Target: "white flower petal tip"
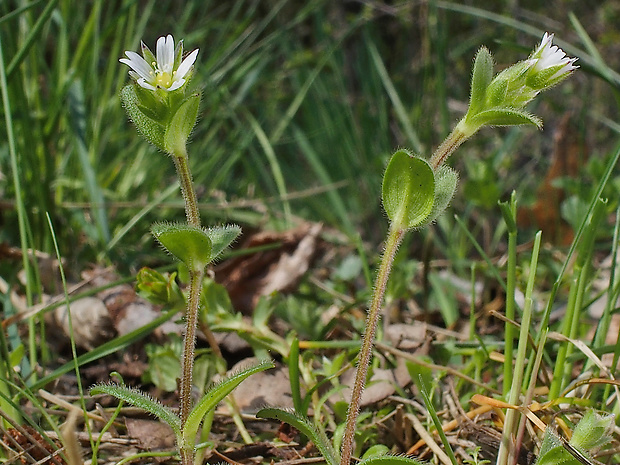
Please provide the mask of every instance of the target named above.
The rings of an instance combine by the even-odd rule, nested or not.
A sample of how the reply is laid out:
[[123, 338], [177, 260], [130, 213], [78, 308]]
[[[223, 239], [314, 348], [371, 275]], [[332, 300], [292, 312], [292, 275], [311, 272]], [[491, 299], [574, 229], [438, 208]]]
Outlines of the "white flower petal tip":
[[[161, 89], [165, 91], [173, 91], [182, 87], [187, 81], [187, 77], [195, 62], [198, 54], [198, 49], [194, 50], [181, 61], [180, 57], [182, 53], [182, 40], [178, 45], [176, 50], [173, 36], [169, 34], [158, 38], [156, 45], [155, 56], [145, 44], [141, 42], [142, 56], [132, 51], [125, 51], [126, 58], [118, 59], [121, 63], [125, 64], [131, 68], [130, 75], [141, 87], [150, 90]], [[180, 52], [179, 57], [175, 64], [176, 51]]]
[[529, 58], [534, 61], [532, 71], [539, 73], [554, 67], [555, 71], [552, 76], [548, 77], [548, 81], [555, 81], [580, 67], [574, 64], [578, 58], [569, 58], [561, 48], [552, 44], [554, 34], [549, 34], [545, 31], [540, 44]]

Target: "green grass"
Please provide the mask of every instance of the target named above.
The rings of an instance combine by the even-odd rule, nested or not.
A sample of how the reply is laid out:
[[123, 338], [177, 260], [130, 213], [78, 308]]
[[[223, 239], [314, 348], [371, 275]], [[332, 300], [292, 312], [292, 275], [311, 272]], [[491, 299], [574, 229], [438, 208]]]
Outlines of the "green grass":
[[[55, 240], [72, 282], [91, 264], [111, 265], [129, 280], [142, 265], [160, 266], [166, 259], [147, 232], [153, 221], [183, 219], [183, 206], [171, 161], [138, 137], [120, 104], [119, 91], [129, 80], [126, 67], [118, 62], [125, 50], [137, 50], [141, 39], [153, 49], [156, 39], [167, 32], [184, 39], [185, 50], [200, 49], [193, 82], [202, 86], [203, 101], [189, 151], [204, 224], [236, 222], [247, 228], [288, 229], [301, 220], [320, 221], [344, 234], [346, 244], [334, 240], [335, 260], [325, 265], [331, 271], [348, 257], [359, 258], [359, 273], [342, 279], [331, 272], [322, 275], [322, 291], [306, 280], [288, 302], [273, 296], [262, 311], [298, 325], [318, 321], [311, 312], [327, 311], [333, 303], [341, 310], [333, 321], [299, 332], [335, 340], [300, 342], [299, 373], [306, 388], [321, 384], [304, 402], [323, 415], [328, 431], [336, 430], [343, 420], [324, 392], [340, 392], [336, 375], [351, 362], [361, 322], [352, 316], [368, 299], [370, 277], [363, 269], [376, 265], [388, 225], [380, 203], [381, 178], [390, 154], [400, 146], [429, 155], [466, 111], [472, 58], [482, 44], [493, 51], [498, 69], [525, 57], [546, 30], [556, 33], [557, 43], [582, 66], [571, 79], [539, 98], [531, 110], [545, 120], [544, 132], [529, 128], [485, 129], [462, 147], [451, 162], [461, 175], [460, 188], [449, 211], [431, 227], [408, 236], [401, 248], [386, 296], [403, 322], [421, 318], [443, 327], [446, 319], [469, 327], [469, 307], [478, 312], [471, 320], [477, 339], [435, 338], [428, 353], [436, 378], [427, 393], [441, 419], [446, 401], [442, 389], [448, 376], [453, 380], [456, 397], [466, 410], [469, 397], [482, 389], [467, 381], [471, 378], [507, 395], [511, 386], [501, 381], [512, 365], [494, 362], [491, 352], [504, 350], [505, 335], [515, 334], [514, 350], [527, 353], [521, 393], [533, 396], [530, 385], [551, 387], [551, 394], [536, 394], [535, 401], [547, 401], [566, 422], [575, 421], [556, 404], [573, 403], [619, 413], [612, 387], [593, 385], [576, 398], [566, 398], [577, 378], [607, 377], [590, 353], [546, 330], [584, 341], [597, 357], [620, 358], [620, 343], [606, 341], [620, 291], [617, 267], [601, 268], [605, 257], [617, 257], [620, 178], [618, 167], [620, 81], [617, 25], [620, 13], [612, 0], [590, 7], [579, 1], [529, 2], [526, 9], [496, 1], [476, 2], [476, 7], [446, 1], [392, 3], [277, 0], [202, 0], [0, 1], [0, 86], [2, 101], [0, 136], [0, 244], [54, 255]], [[21, 414], [24, 399], [38, 405], [36, 389], [74, 369], [74, 361], [57, 362], [57, 348], [45, 336], [45, 311], [5, 328], [0, 339], [0, 415], [17, 423], [30, 422], [41, 431], [55, 427], [59, 419], [41, 407], [35, 421]], [[578, 177], [554, 180], [567, 192], [561, 208], [576, 236], [571, 246], [550, 244], [544, 230], [540, 252], [531, 257], [537, 227], [517, 225], [516, 248], [511, 244], [498, 201], [508, 201], [514, 189], [519, 208], [532, 204], [550, 163], [555, 131], [566, 112], [572, 113], [572, 131], [586, 159]], [[519, 331], [481, 311], [495, 298], [504, 303], [513, 285], [532, 297], [531, 345], [524, 351]], [[0, 259], [0, 277], [34, 306], [44, 291], [37, 262], [24, 257]], [[151, 326], [76, 357], [80, 366], [120, 352], [150, 332]], [[288, 356], [281, 340], [264, 324], [251, 342]], [[481, 283], [480, 294], [465, 302], [452, 276]], [[18, 311], [4, 289], [0, 302], [2, 321]], [[603, 317], [593, 320], [587, 310], [606, 296]], [[565, 306], [570, 319], [562, 327], [554, 312]], [[20, 284], [16, 271], [26, 269], [26, 285]], [[521, 322], [522, 309], [518, 299], [513, 318]], [[377, 437], [374, 423], [368, 420], [369, 438]], [[296, 319], [292, 308], [300, 308], [305, 317]], [[439, 365], [451, 366], [449, 373], [434, 369]], [[609, 200], [595, 208], [598, 195]], [[420, 413], [404, 403], [407, 414]], [[398, 395], [414, 397], [409, 389]]]

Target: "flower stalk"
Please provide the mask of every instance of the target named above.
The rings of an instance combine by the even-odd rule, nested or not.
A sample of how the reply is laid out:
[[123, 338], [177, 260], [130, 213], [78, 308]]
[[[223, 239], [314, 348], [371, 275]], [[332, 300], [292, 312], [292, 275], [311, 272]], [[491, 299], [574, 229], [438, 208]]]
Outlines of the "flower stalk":
[[406, 232], [405, 229], [391, 227], [386, 240], [385, 249], [375, 283], [375, 287], [367, 317], [365, 330], [358, 358], [355, 380], [353, 385], [341, 450], [340, 465], [350, 465], [354, 446], [356, 424], [359, 413], [362, 395], [365, 385], [369, 367], [372, 357], [375, 335], [379, 320], [387, 284], [397, 250]]
[[192, 180], [191, 172], [189, 168], [187, 153], [172, 156], [174, 162], [178, 178], [179, 178], [180, 186], [185, 205], [185, 211], [187, 220], [190, 225], [197, 227], [201, 226], [200, 216], [199, 212], [197, 199]]
[[[186, 265], [189, 273], [189, 284], [185, 315], [186, 325], [183, 346], [181, 375], [179, 385], [179, 430], [184, 431], [189, 427], [193, 428], [192, 419], [192, 388], [196, 335], [200, 303], [200, 298], [206, 266], [227, 246], [236, 238], [240, 231], [237, 227], [202, 229], [197, 199], [188, 162], [187, 140], [197, 120], [200, 93], [186, 95], [187, 85], [199, 50], [194, 50], [184, 59], [182, 40], [175, 47], [173, 37], [169, 35], [158, 39], [155, 55], [143, 42], [141, 46], [142, 56], [132, 51], [125, 52], [126, 57], [119, 60], [131, 68], [129, 73], [136, 83], [132, 86], [126, 86], [121, 93], [125, 108], [141, 133], [152, 143], [172, 157], [176, 170], [185, 206], [187, 224], [177, 224], [163, 223], [154, 225], [152, 231], [155, 237], [165, 249]], [[193, 465], [195, 455], [194, 438], [183, 434], [177, 442], [183, 465]], [[203, 328], [215, 353], [220, 354], [219, 348], [208, 328]]]
[[467, 112], [450, 134], [427, 161], [402, 149], [394, 153], [385, 172], [383, 182], [383, 204], [390, 221], [390, 227], [381, 263], [378, 272], [366, 322], [366, 327], [359, 355], [341, 450], [340, 465], [350, 465], [354, 448], [356, 425], [369, 366], [371, 362], [375, 335], [387, 284], [396, 252], [407, 230], [423, 227], [436, 219], [447, 207], [456, 189], [458, 175], [444, 164], [459, 146], [484, 126], [502, 126], [531, 124], [540, 128], [543, 124], [540, 119], [524, 110], [525, 105], [542, 91], [558, 83], [567, 77], [578, 67], [574, 64], [577, 58], [570, 58], [558, 47], [552, 45], [553, 35], [545, 33], [540, 43], [528, 58], [493, 76], [493, 60], [489, 51], [484, 47], [479, 50], [475, 59], [471, 87], [470, 104]]
[[186, 313], [185, 317], [186, 325], [183, 345], [182, 364], [181, 378], [179, 387], [181, 428], [184, 426], [191, 410], [192, 402], [191, 392], [192, 388], [193, 371], [195, 351], [196, 331], [200, 301], [200, 296], [204, 271], [190, 271], [189, 295], [188, 296]]

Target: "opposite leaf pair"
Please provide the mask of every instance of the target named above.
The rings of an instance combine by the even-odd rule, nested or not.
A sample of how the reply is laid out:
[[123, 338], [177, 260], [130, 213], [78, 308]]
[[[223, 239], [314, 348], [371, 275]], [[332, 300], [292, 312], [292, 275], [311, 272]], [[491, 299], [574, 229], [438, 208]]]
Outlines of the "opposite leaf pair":
[[386, 169], [383, 180], [382, 192], [384, 208], [394, 228], [405, 230], [422, 227], [432, 222], [447, 208], [456, 190], [458, 175], [454, 170], [444, 165], [434, 172], [427, 160], [413, 156], [409, 151], [402, 149], [394, 153]]
[[180, 417], [170, 409], [141, 391], [121, 385], [111, 384], [102, 384], [91, 388], [91, 394], [108, 394], [137, 407], [142, 408], [170, 426], [174, 433], [181, 454], [185, 457], [192, 457], [195, 451], [195, 444], [198, 431], [206, 415], [214, 410], [221, 401], [229, 394], [243, 381], [251, 375], [274, 367], [273, 361], [263, 361], [231, 376], [210, 388], [193, 408], [183, 425]]
[[203, 271], [207, 265], [214, 261], [241, 233], [241, 227], [234, 225], [228, 225], [212, 228], [202, 228], [183, 223], [156, 223], [151, 227], [151, 232], [164, 249], [186, 265], [190, 271], [199, 272]]

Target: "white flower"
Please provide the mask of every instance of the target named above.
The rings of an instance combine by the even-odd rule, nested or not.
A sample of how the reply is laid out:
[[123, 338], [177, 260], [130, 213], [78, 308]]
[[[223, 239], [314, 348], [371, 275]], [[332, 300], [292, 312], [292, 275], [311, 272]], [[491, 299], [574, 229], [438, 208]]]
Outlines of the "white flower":
[[199, 49], [193, 50], [182, 62], [183, 48], [181, 40], [175, 50], [173, 35], [158, 38], [156, 49], [156, 57], [142, 41], [141, 45], [143, 57], [132, 51], [125, 51], [127, 58], [122, 58], [118, 61], [127, 65], [132, 69], [129, 73], [141, 87], [151, 90], [162, 89], [166, 91], [173, 91], [183, 86], [196, 59]]
[[541, 73], [546, 72], [545, 78], [547, 85], [551, 85], [566, 77], [569, 73], [578, 68], [578, 66], [574, 64], [577, 59], [568, 57], [564, 51], [558, 47], [552, 44], [554, 35], [545, 32], [540, 44], [530, 57], [532, 64], [531, 72], [536, 73]]

